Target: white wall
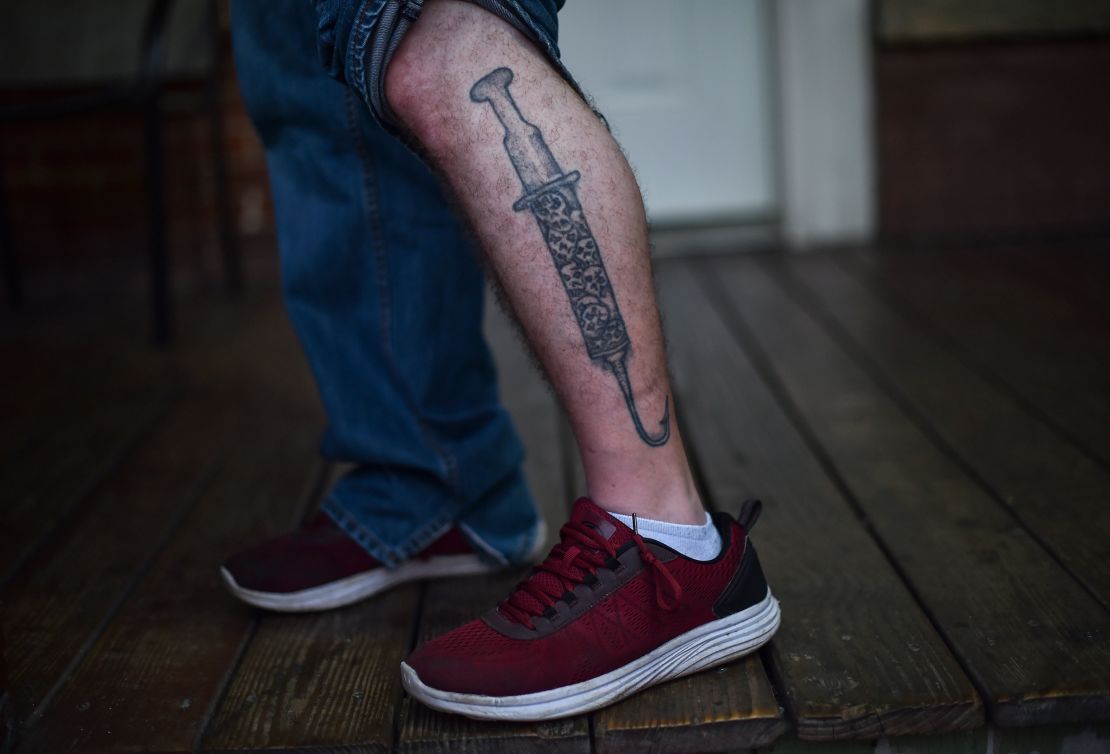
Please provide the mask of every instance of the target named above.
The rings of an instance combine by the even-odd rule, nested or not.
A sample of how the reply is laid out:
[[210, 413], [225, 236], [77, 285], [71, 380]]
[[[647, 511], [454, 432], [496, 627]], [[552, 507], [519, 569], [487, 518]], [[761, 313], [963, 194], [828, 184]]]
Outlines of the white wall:
[[654, 224], [768, 220], [776, 214], [775, 151], [772, 142], [771, 31], [767, 0], [569, 0], [560, 14], [560, 45], [565, 62], [605, 116], [636, 171], [650, 216]]

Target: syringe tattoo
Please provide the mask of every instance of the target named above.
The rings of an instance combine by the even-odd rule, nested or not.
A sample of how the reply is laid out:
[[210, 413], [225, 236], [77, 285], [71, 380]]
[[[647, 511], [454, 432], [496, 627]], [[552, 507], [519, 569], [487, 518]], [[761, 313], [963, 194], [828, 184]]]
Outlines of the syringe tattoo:
[[537, 126], [525, 120], [509, 91], [514, 72], [501, 66], [475, 83], [470, 91], [471, 101], [491, 105], [505, 132], [504, 145], [514, 169], [523, 184], [524, 195], [513, 204], [514, 211], [530, 210], [535, 218], [561, 279], [590, 358], [615, 376], [638, 434], [647, 445], [661, 446], [670, 439], [669, 396], [665, 402], [659, 433], [651, 434], [644, 428], [636, 407], [627, 365], [631, 343], [597, 244], [584, 215], [575, 186], [581, 175], [578, 171], [563, 173]]

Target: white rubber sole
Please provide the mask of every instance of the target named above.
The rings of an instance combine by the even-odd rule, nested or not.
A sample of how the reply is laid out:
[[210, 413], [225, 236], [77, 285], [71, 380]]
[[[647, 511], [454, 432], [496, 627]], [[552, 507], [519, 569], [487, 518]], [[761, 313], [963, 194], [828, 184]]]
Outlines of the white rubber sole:
[[766, 597], [759, 603], [743, 611], [695, 628], [671, 640], [633, 662], [590, 680], [546, 691], [513, 696], [496, 697], [438, 690], [425, 685], [411, 666], [401, 663], [402, 681], [407, 692], [431, 708], [477, 719], [517, 721], [532, 721], [554, 719], [599, 709], [653, 685], [733, 660], [753, 652], [771, 639], [781, 623], [779, 604], [768, 589]]
[[241, 587], [226, 568], [220, 567], [221, 575], [227, 587], [234, 596], [251, 605], [270, 610], [284, 612], [304, 612], [331, 609], [355, 603], [404, 582], [426, 579], [483, 574], [499, 570], [498, 566], [489, 565], [473, 553], [450, 556], [438, 556], [425, 561], [417, 560], [405, 562], [393, 570], [378, 568], [318, 587], [289, 593], [264, 592]]

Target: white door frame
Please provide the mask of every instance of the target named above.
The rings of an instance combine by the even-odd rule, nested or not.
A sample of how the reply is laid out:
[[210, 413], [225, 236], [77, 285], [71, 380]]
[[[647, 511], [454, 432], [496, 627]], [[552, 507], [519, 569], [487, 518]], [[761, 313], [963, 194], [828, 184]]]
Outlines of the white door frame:
[[771, 0], [775, 55], [778, 129], [780, 218], [782, 239], [789, 249], [800, 250], [821, 246], [863, 244], [874, 237], [876, 220], [872, 78], [872, 38], [869, 0]]

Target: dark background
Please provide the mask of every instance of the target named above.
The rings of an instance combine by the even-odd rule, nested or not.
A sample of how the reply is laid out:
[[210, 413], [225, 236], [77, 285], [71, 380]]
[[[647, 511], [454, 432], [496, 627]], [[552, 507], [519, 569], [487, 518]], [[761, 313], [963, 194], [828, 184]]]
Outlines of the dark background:
[[[1110, 3], [1094, 0], [875, 0], [873, 7], [873, 59], [879, 216], [878, 239], [884, 248], [952, 241], [1101, 236], [1110, 230], [1110, 102]], [[49, 305], [109, 299], [122, 290], [140, 291], [146, 279], [142, 251], [144, 227], [141, 113], [126, 108], [60, 119], [0, 123], [0, 174], [28, 302]], [[0, 101], [7, 104], [80, 93], [135, 69], [144, 2], [135, 0], [89, 3], [67, 1], [8, 8], [0, 55]], [[177, 287], [216, 288], [221, 280], [207, 122], [196, 105], [203, 92], [203, 73], [210, 61], [204, 41], [202, 3], [182, 2], [170, 24], [169, 87], [163, 102], [169, 238]], [[234, 227], [244, 249], [248, 278], [274, 273], [273, 222], [262, 149], [247, 119], [230, 64], [223, 74], [223, 120], [228, 144]], [[220, 3], [220, 44], [228, 45], [226, 3]]]

